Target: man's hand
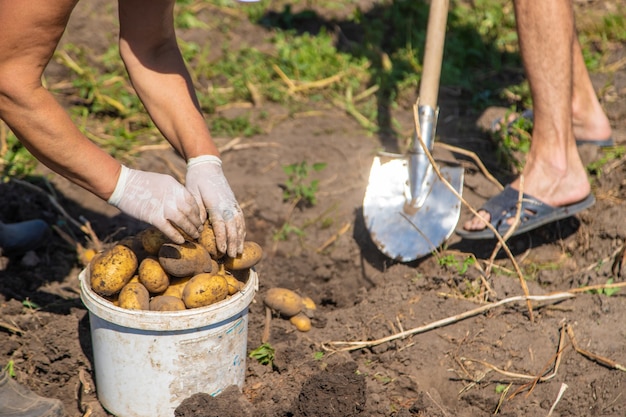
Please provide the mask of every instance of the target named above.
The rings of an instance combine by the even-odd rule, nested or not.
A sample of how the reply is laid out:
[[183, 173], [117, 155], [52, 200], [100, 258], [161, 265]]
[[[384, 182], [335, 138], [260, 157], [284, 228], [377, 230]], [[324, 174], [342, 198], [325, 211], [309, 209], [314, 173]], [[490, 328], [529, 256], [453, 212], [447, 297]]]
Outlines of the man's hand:
[[216, 238], [217, 249], [231, 257], [235, 257], [243, 251], [243, 245], [246, 231], [243, 213], [223, 173], [220, 158], [212, 155], [204, 155], [189, 159], [187, 164], [186, 187], [196, 199], [202, 215], [207, 212]]
[[180, 244], [184, 242], [186, 238], [172, 225], [174, 224], [191, 237], [198, 238], [203, 219], [195, 199], [187, 189], [172, 177], [168, 175], [130, 169], [122, 165], [122, 169], [115, 189], [108, 202], [118, 208], [123, 212], [140, 220], [150, 223], [159, 229], [169, 238], [176, 243]]

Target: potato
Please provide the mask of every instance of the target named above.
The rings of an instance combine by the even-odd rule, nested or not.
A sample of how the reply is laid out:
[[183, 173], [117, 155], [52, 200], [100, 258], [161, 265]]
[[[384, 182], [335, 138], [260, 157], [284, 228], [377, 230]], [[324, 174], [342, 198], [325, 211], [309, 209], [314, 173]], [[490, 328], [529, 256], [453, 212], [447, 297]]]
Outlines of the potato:
[[314, 301], [309, 297], [307, 296], [303, 296], [302, 298], [304, 305], [305, 308], [309, 310], [316, 310], [316, 305]]
[[299, 313], [299, 314], [293, 316], [289, 319], [292, 324], [296, 327], [296, 329], [302, 332], [308, 332], [311, 328], [311, 322], [310, 318], [303, 313]]
[[302, 298], [304, 306], [302, 313], [306, 315], [307, 317], [312, 318], [315, 316], [316, 305], [315, 303], [310, 297], [306, 296], [302, 296]]
[[217, 275], [223, 276], [226, 280], [228, 284], [228, 291], [229, 295], [232, 295], [240, 291], [244, 288], [245, 284], [244, 283], [240, 281], [232, 275], [228, 273], [221, 273]]
[[291, 290], [283, 288], [270, 288], [266, 293], [264, 300], [265, 305], [286, 317], [291, 317], [301, 312], [305, 307], [301, 296]]
[[207, 250], [199, 244], [192, 242], [186, 242], [182, 244], [168, 243], [161, 245], [158, 256], [159, 262], [165, 271], [169, 274], [176, 277], [184, 277], [196, 275], [202, 273], [210, 273], [213, 269], [212, 260]]
[[128, 282], [136, 272], [138, 265], [136, 254], [132, 250], [126, 246], [117, 244], [112, 247], [103, 253], [96, 255], [90, 264], [90, 283], [92, 288], [97, 294], [110, 296], [119, 292]]
[[182, 298], [187, 308], [193, 308], [206, 306], [225, 299], [228, 295], [228, 283], [224, 277], [220, 275], [216, 275], [208, 273], [203, 273], [192, 277], [186, 285], [183, 291]]
[[140, 283], [127, 283], [122, 289], [119, 294], [118, 301], [119, 299], [119, 307], [136, 310], [149, 310], [149, 304], [150, 298], [148, 290]]
[[252, 241], [245, 241], [243, 251], [240, 255], [234, 258], [228, 257], [225, 258], [224, 263], [225, 268], [229, 270], [241, 270], [250, 268], [258, 263], [261, 259], [263, 255], [262, 247], [256, 243]]
[[205, 248], [209, 253], [213, 259], [221, 259], [224, 255], [224, 253], [219, 252], [217, 248], [214, 231], [207, 219], [204, 224], [199, 239], [196, 241]]
[[143, 259], [151, 255], [145, 250], [143, 245], [142, 240], [140, 235], [133, 236], [127, 236], [117, 243], [128, 247], [136, 254], [138, 261], [139, 265]]
[[150, 227], [139, 233], [139, 235], [142, 245], [145, 251], [149, 254], [153, 256], [157, 255], [162, 245], [170, 241], [165, 234], [155, 227]]
[[161, 295], [174, 296], [182, 300], [182, 294], [185, 286], [189, 281], [192, 277], [185, 277], [183, 278], [178, 278], [170, 281], [170, 285], [168, 287]]
[[186, 309], [184, 302], [179, 298], [174, 296], [160, 295], [154, 297], [150, 300], [149, 307], [150, 311], [180, 311]]
[[139, 280], [146, 288], [150, 293], [154, 294], [161, 293], [167, 289], [169, 285], [169, 277], [157, 259], [153, 257], [148, 257], [141, 262], [139, 266]]
[[79, 245], [77, 249], [78, 256], [80, 261], [82, 265], [88, 265], [91, 261], [96, 255], [97, 253], [94, 249], [88, 248], [86, 249]]

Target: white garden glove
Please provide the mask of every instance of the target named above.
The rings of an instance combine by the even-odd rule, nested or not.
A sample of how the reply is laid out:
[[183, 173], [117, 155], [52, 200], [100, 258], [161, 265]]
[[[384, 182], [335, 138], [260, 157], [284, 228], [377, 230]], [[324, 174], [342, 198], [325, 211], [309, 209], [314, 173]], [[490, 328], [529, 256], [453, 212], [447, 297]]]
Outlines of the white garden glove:
[[201, 212], [201, 216], [207, 212], [216, 238], [217, 249], [231, 257], [235, 257], [243, 251], [243, 245], [246, 231], [243, 213], [223, 173], [221, 161], [219, 157], [211, 155], [203, 155], [187, 160], [186, 187], [196, 199]]
[[191, 237], [197, 239], [203, 222], [194, 197], [188, 192], [186, 188], [172, 177], [168, 175], [131, 169], [123, 165], [120, 174], [115, 190], [108, 200], [110, 204], [118, 208], [123, 212], [137, 219], [151, 224], [159, 229], [170, 239], [174, 242], [180, 244], [184, 243], [185, 238], [172, 224], [177, 226]]

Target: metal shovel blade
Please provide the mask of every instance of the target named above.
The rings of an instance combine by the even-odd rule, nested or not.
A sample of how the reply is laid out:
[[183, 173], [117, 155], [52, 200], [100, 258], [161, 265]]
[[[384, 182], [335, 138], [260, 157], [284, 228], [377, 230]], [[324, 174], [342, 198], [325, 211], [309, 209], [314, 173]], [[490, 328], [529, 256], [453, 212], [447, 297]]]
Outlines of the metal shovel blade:
[[[364, 196], [363, 211], [365, 224], [373, 240], [381, 251], [390, 258], [405, 262], [412, 261], [431, 253], [451, 235], [459, 219], [461, 206], [460, 200], [434, 172], [426, 180], [425, 189], [427, 194], [420, 207], [408, 207], [410, 191], [408, 159], [393, 159], [383, 164], [380, 158], [375, 156], [370, 173], [369, 182]], [[443, 167], [439, 169], [443, 178], [461, 195], [464, 170], [460, 167]]]

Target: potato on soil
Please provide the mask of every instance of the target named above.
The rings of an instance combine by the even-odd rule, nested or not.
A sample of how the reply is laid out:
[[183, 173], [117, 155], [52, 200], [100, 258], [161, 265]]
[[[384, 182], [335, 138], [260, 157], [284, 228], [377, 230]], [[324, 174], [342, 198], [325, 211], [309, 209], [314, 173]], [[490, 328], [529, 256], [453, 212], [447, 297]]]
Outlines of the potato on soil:
[[284, 288], [270, 288], [266, 293], [264, 300], [265, 305], [286, 317], [291, 317], [303, 311], [305, 307], [301, 296], [291, 290]]
[[152, 257], [148, 257], [141, 262], [139, 266], [139, 280], [146, 288], [150, 293], [155, 294], [161, 293], [167, 289], [170, 282], [168, 275], [156, 258]]
[[311, 321], [309, 317], [303, 313], [299, 313], [299, 314], [293, 316], [289, 319], [292, 325], [293, 324], [296, 328], [296, 329], [302, 332], [308, 332], [311, 328]]
[[149, 303], [149, 309], [152, 311], [180, 311], [186, 309], [184, 302], [180, 298], [173, 296], [164, 295], [160, 295], [152, 298]]
[[245, 241], [242, 254], [234, 258], [230, 257], [226, 257], [224, 260], [224, 265], [227, 270], [241, 270], [250, 268], [255, 265], [261, 260], [263, 253], [261, 246], [255, 242], [251, 241]]
[[302, 311], [302, 313], [306, 315], [307, 317], [312, 318], [315, 316], [315, 312], [317, 308], [315, 303], [310, 297], [306, 296], [302, 296], [303, 303], [304, 307]]
[[153, 256], [157, 255], [162, 245], [170, 241], [165, 234], [155, 227], [150, 227], [140, 232], [139, 236], [143, 247], [145, 251], [149, 254]]
[[103, 253], [96, 255], [90, 264], [90, 283], [92, 288], [97, 294], [109, 296], [118, 293], [130, 280], [134, 275], [138, 266], [137, 256], [131, 249], [126, 246], [117, 244]]
[[170, 285], [168, 287], [161, 295], [174, 296], [182, 300], [182, 295], [184, 288], [189, 281], [193, 277], [185, 277], [183, 278], [176, 278], [170, 281]]
[[184, 288], [182, 298], [187, 308], [193, 308], [206, 306], [225, 299], [228, 295], [228, 283], [224, 277], [220, 275], [216, 275], [208, 273], [203, 273], [192, 277]]
[[165, 271], [169, 274], [176, 277], [183, 277], [196, 275], [202, 273], [207, 273], [211, 272], [213, 267], [210, 255], [206, 249], [197, 243], [191, 242], [186, 242], [182, 244], [168, 243], [161, 245], [158, 256], [159, 262]]
[[138, 310], [149, 310], [150, 295], [147, 289], [140, 283], [127, 283], [122, 289], [119, 294], [118, 300], [119, 302], [119, 307], [127, 309]]

